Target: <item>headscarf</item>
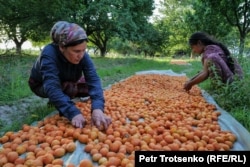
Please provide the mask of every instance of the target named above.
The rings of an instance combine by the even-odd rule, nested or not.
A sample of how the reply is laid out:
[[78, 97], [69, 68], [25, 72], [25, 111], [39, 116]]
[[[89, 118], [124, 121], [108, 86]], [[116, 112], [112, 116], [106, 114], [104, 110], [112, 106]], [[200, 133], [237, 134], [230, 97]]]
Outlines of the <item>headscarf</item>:
[[88, 40], [87, 39], [87, 35], [84, 29], [82, 28], [78, 25], [74, 23], [70, 23], [65, 21], [59, 21], [55, 23], [51, 30], [50, 35], [52, 39], [53, 42], [59, 45], [63, 45], [64, 46], [76, 41], [84, 39]]

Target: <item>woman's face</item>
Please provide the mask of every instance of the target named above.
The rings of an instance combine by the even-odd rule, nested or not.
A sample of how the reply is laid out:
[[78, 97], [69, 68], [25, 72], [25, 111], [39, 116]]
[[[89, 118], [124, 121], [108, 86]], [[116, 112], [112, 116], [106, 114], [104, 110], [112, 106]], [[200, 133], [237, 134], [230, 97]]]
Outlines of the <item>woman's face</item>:
[[195, 44], [191, 45], [192, 52], [198, 54], [199, 54], [203, 53], [204, 49], [204, 46], [199, 40], [197, 44]]
[[62, 53], [69, 62], [73, 64], [79, 64], [79, 63], [83, 57], [84, 53], [86, 50], [87, 46], [87, 42], [85, 40], [84, 42], [75, 46], [64, 47], [60, 47], [60, 49]]

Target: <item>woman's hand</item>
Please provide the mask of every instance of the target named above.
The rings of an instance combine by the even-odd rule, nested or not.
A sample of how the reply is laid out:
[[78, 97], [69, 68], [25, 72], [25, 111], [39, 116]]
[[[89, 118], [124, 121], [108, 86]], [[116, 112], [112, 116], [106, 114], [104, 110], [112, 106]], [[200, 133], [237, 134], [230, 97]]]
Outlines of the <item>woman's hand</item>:
[[80, 114], [76, 115], [75, 117], [73, 117], [71, 122], [73, 126], [75, 126], [77, 128], [83, 128], [84, 127], [86, 122], [85, 123], [85, 119], [82, 114]]
[[103, 111], [99, 109], [95, 109], [94, 111], [93, 109], [92, 116], [92, 124], [96, 126], [99, 130], [103, 130], [104, 127], [105, 131], [111, 123], [112, 122], [110, 117], [106, 116], [103, 112]]
[[192, 87], [194, 85], [190, 84], [190, 81], [187, 81], [184, 85], [184, 89], [187, 91], [189, 91]]

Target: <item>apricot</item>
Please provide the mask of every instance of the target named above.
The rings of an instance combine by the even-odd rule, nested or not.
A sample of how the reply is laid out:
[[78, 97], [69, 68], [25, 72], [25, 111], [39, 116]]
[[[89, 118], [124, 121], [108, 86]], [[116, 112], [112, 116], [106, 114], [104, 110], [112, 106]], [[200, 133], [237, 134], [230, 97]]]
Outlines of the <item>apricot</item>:
[[38, 158], [34, 160], [33, 159], [32, 164], [34, 166], [38, 166], [36, 167], [40, 166], [43, 166], [43, 160]]
[[86, 144], [89, 140], [89, 139], [88, 135], [83, 134], [79, 134], [81, 135], [78, 135], [78, 141], [81, 143]]
[[114, 152], [118, 152], [120, 145], [119, 143], [115, 141], [115, 142], [110, 144], [110, 151]]
[[70, 163], [65, 166], [67, 167], [74, 167], [76, 166], [72, 163]]
[[46, 166], [46, 164], [51, 164], [54, 159], [55, 159], [53, 155], [54, 154], [48, 153], [46, 153], [43, 157], [43, 162]]
[[52, 147], [56, 145], [60, 145], [60, 141], [58, 140], [52, 140], [51, 145], [50, 143], [51, 147]]
[[81, 160], [79, 166], [80, 167], [93, 167], [93, 163], [89, 160], [87, 159], [83, 159], [85, 160]]
[[94, 147], [94, 145], [90, 143], [86, 145], [84, 149], [85, 152], [90, 153], [91, 151]]
[[9, 151], [11, 152], [7, 153], [7, 156], [8, 162], [12, 163], [16, 162], [14, 161], [19, 157], [18, 153], [14, 151]]
[[121, 162], [121, 160], [117, 157], [110, 157], [108, 160], [107, 165], [108, 167], [111, 166], [120, 166]]
[[15, 164], [9, 162], [5, 164], [4, 163], [3, 167], [15, 167]]
[[24, 145], [20, 145], [16, 147], [16, 152], [20, 155], [26, 152], [26, 147]]
[[103, 157], [105, 157], [109, 151], [109, 149], [105, 147], [104, 147], [100, 149], [99, 152]]
[[70, 153], [74, 152], [76, 148], [76, 144], [73, 142], [71, 142], [67, 144], [66, 147], [66, 151]]
[[105, 157], [101, 157], [98, 162], [100, 165], [105, 165], [107, 162], [107, 158]]
[[64, 148], [58, 147], [60, 148], [55, 149], [53, 153], [53, 154], [55, 158], [59, 158], [65, 155], [66, 152]]
[[101, 159], [99, 158], [102, 158], [102, 154], [100, 153], [94, 153], [92, 156], [92, 160], [96, 162], [97, 162]]
[[4, 155], [0, 155], [0, 166], [2, 166], [8, 162], [8, 160], [6, 156]]
[[8, 142], [9, 141], [9, 137], [7, 135], [3, 135], [5, 136], [2, 136], [0, 141], [1, 141], [2, 144]]
[[63, 166], [63, 160], [58, 158], [56, 160], [55, 158], [52, 162], [53, 165], [59, 165]]

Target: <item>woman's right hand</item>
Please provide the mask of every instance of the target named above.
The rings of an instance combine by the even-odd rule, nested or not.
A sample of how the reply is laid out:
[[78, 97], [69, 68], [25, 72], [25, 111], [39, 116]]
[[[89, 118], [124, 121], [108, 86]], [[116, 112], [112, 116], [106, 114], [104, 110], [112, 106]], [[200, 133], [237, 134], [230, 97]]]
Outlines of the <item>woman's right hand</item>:
[[189, 81], [188, 81], [184, 84], [184, 88], [187, 92], [188, 91], [192, 88], [192, 83], [191, 85]]
[[84, 127], [86, 122], [85, 123], [85, 119], [82, 114], [80, 114], [76, 115], [75, 117], [73, 117], [71, 121], [72, 125], [76, 127], [77, 128], [83, 128]]

